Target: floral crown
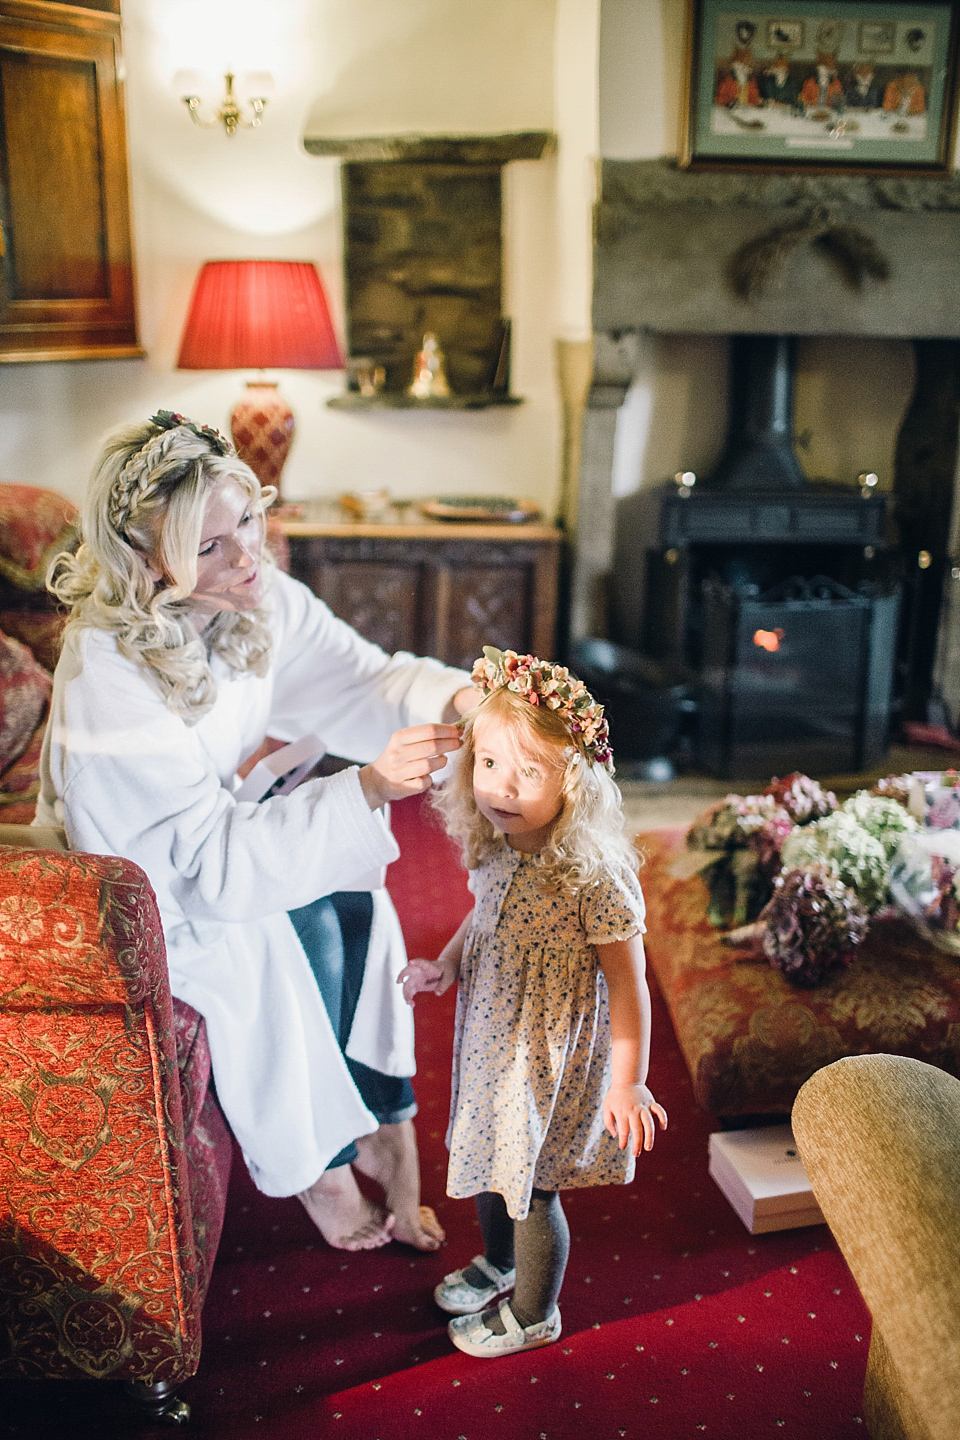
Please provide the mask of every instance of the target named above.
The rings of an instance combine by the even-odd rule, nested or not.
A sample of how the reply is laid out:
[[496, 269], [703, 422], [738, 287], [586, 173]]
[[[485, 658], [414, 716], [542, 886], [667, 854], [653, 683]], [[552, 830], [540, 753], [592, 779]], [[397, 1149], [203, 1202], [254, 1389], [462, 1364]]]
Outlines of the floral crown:
[[230, 442], [214, 427], [202, 426], [178, 413], [167, 410], [158, 410], [147, 422], [156, 429], [128, 458], [115, 479], [108, 500], [108, 513], [110, 521], [116, 530], [121, 534], [140, 504], [156, 487], [159, 482], [154, 477], [153, 466], [161, 454], [165, 452], [166, 442], [160, 437], [178, 428], [187, 429], [210, 446], [211, 451], [222, 457], [237, 454]]
[[603, 715], [603, 706], [593, 699], [583, 682], [571, 675], [566, 667], [555, 665], [531, 655], [519, 655], [511, 650], [502, 651], [486, 645], [472, 670], [472, 682], [486, 697], [505, 687], [536, 707], [543, 707], [559, 715], [590, 762], [599, 764], [612, 773], [613, 761], [607, 722]]
[[150, 423], [165, 431], [180, 427], [186, 428], [208, 443], [213, 451], [221, 456], [234, 455], [236, 451], [230, 441], [216, 428], [208, 425], [200, 426], [194, 421], [176, 412], [162, 409], [150, 417]]

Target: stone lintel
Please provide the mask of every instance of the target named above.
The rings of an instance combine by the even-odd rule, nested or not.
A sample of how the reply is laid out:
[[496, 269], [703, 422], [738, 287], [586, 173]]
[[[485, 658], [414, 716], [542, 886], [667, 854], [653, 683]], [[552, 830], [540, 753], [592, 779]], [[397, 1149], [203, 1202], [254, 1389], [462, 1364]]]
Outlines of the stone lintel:
[[533, 160], [541, 158], [554, 144], [555, 138], [550, 131], [527, 131], [484, 135], [407, 135], [348, 137], [305, 136], [303, 143], [306, 152], [316, 156], [337, 157], [350, 162], [375, 161], [397, 161], [477, 165], [500, 164], [515, 160]]
[[[692, 173], [663, 162], [605, 161], [596, 230], [594, 324], [597, 331], [636, 330], [656, 333], [725, 334], [736, 333], [897, 337], [960, 338], [960, 177], [710, 173]], [[890, 278], [884, 282], [867, 277], [860, 288], [853, 288], [822, 247], [805, 242], [788, 251], [782, 269], [749, 301], [738, 298], [731, 281], [731, 267], [742, 249], [764, 243], [810, 217], [821, 206], [834, 224], [842, 225], [872, 244], [886, 262]]]

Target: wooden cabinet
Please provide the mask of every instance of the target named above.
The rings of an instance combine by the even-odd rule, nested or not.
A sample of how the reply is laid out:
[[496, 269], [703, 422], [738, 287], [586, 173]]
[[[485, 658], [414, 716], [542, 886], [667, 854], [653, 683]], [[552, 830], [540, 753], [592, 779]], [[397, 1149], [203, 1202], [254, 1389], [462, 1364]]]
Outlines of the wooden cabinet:
[[358, 525], [313, 523], [308, 519], [281, 522], [290, 544], [292, 574], [306, 583], [335, 613], [387, 651], [408, 650], [469, 668], [485, 644], [552, 657], [555, 645], [559, 531], [544, 525]]
[[141, 355], [137, 340], [120, 55], [120, 20], [117, 0], [101, 0], [102, 7], [83, 8], [44, 0], [0, 0], [0, 226], [3, 254], [0, 263], [0, 361], [54, 360]]

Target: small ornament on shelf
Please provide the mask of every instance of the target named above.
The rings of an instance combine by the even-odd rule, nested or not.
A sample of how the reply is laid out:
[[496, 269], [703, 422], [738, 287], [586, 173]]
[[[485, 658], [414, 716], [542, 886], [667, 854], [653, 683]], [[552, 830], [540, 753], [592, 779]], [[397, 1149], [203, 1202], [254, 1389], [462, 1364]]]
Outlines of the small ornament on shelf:
[[423, 337], [422, 348], [417, 354], [414, 366], [414, 376], [408, 388], [408, 395], [419, 399], [448, 398], [451, 392], [445, 371], [445, 357], [441, 349], [436, 335], [432, 332], [426, 332]]

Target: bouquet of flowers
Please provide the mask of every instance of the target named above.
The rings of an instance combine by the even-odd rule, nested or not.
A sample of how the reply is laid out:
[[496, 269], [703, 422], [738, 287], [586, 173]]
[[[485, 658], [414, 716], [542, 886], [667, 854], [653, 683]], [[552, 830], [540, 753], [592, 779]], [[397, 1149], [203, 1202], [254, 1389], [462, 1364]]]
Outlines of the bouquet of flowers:
[[797, 985], [815, 986], [838, 964], [849, 965], [856, 947], [867, 933], [869, 919], [855, 892], [823, 866], [813, 865], [806, 869], [791, 869], [777, 878], [773, 896], [762, 913], [762, 947], [771, 964]]
[[773, 882], [781, 867], [781, 847], [796, 828], [815, 821], [836, 809], [836, 797], [805, 776], [797, 773], [775, 780], [760, 794], [744, 796], [731, 794], [704, 812], [692, 825], [686, 837], [687, 849], [695, 853], [694, 867], [702, 870], [710, 894], [709, 919], [717, 928], [740, 927], [756, 919], [772, 894]]
[[815, 986], [838, 965], [849, 964], [874, 915], [900, 899], [899, 883], [924, 913], [960, 915], [960, 831], [955, 832], [956, 863], [947, 876], [946, 859], [913, 849], [920, 826], [905, 806], [910, 787], [903, 777], [890, 777], [869, 791], [860, 791], [838, 807], [835, 797], [804, 775], [774, 781], [760, 796], [728, 796], [717, 808], [697, 820], [686, 838], [689, 846], [724, 851], [707, 876], [711, 894], [710, 917], [715, 925], [736, 927], [728, 938], [733, 943], [752, 942], [793, 984]]

